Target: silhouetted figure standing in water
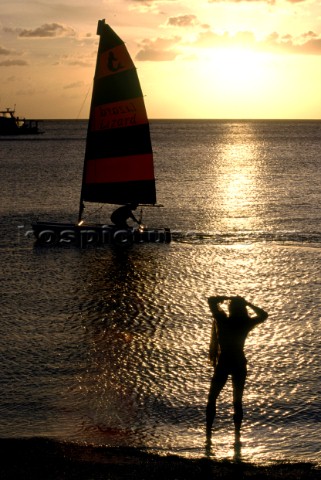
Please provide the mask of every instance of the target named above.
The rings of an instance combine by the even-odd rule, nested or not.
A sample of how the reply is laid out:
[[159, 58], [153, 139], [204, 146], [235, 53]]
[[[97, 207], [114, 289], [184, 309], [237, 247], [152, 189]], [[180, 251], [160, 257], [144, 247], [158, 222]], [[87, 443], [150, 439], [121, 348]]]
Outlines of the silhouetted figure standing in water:
[[[213, 322], [209, 356], [214, 366], [214, 373], [211, 384], [206, 412], [206, 430], [207, 438], [211, 438], [211, 431], [216, 413], [216, 401], [230, 374], [232, 378], [233, 390], [233, 401], [234, 413], [233, 417], [235, 429], [235, 434], [239, 437], [243, 414], [242, 399], [247, 372], [247, 361], [244, 352], [244, 346], [248, 333], [258, 324], [263, 322], [267, 319], [268, 315], [263, 309], [255, 306], [239, 296], [233, 297], [218, 296], [207, 299], [214, 318]], [[220, 303], [230, 300], [228, 314], [220, 307]], [[250, 317], [247, 307], [253, 311], [255, 315]]]
[[125, 205], [118, 208], [111, 214], [111, 220], [115, 225], [117, 228], [121, 229], [125, 229], [129, 228], [129, 226], [126, 221], [130, 218], [135, 222], [138, 224], [142, 223], [138, 220], [136, 218], [132, 212], [132, 210], [136, 210], [138, 206], [137, 204], [131, 204], [129, 205]]

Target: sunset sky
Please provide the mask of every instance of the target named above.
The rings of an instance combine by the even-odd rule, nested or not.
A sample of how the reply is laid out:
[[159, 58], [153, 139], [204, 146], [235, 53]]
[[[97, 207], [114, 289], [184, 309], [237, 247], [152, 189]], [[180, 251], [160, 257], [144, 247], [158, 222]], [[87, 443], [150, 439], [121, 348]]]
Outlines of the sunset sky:
[[321, 2], [317, 0], [140, 0], [0, 0], [0, 72], [1, 78], [0, 109], [16, 106], [16, 114], [36, 118], [88, 118], [89, 107], [98, 40], [96, 33], [97, 21], [104, 18], [125, 42], [137, 68], [150, 118], [321, 118]]

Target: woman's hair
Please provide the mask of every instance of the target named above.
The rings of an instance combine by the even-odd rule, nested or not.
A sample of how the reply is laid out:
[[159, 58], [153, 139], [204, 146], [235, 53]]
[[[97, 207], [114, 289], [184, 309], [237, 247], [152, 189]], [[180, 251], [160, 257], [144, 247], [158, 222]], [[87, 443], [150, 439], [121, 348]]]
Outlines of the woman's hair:
[[246, 307], [246, 301], [241, 297], [233, 297], [230, 301], [229, 308], [229, 312], [230, 316], [248, 316], [248, 313]]

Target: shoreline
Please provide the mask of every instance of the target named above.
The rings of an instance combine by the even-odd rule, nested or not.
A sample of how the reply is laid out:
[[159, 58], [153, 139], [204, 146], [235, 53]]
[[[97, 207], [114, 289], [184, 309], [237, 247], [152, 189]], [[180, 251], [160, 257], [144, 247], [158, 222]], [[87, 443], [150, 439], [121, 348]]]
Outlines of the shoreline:
[[273, 480], [321, 480], [321, 468], [312, 463], [296, 463], [278, 462], [274, 464], [264, 466], [241, 462], [219, 461], [207, 458], [191, 459], [174, 455], [163, 456], [145, 452], [136, 448], [86, 446], [69, 443], [60, 442], [44, 438], [14, 439], [0, 439], [2, 459], [0, 463], [0, 477], [4, 480], [77, 480], [120, 480], [127, 479], [150, 480], [238, 479], [248, 478], [252, 480], [268, 479]]

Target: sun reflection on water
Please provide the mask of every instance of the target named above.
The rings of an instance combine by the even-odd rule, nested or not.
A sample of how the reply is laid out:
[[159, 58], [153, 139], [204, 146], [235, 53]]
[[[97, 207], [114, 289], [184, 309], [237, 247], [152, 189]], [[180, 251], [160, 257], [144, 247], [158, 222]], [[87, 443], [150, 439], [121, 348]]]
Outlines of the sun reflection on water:
[[221, 229], [238, 230], [247, 230], [261, 228], [262, 209], [264, 209], [264, 199], [265, 192], [263, 179], [264, 179], [265, 168], [260, 142], [255, 138], [256, 132], [251, 123], [238, 125], [237, 128], [242, 128], [242, 135], [235, 135], [234, 131], [226, 132], [224, 140], [221, 143], [219, 151], [216, 151], [211, 164], [212, 176], [215, 179], [214, 186], [210, 195], [213, 212], [217, 209], [218, 202], [223, 214], [221, 219], [219, 219]]

